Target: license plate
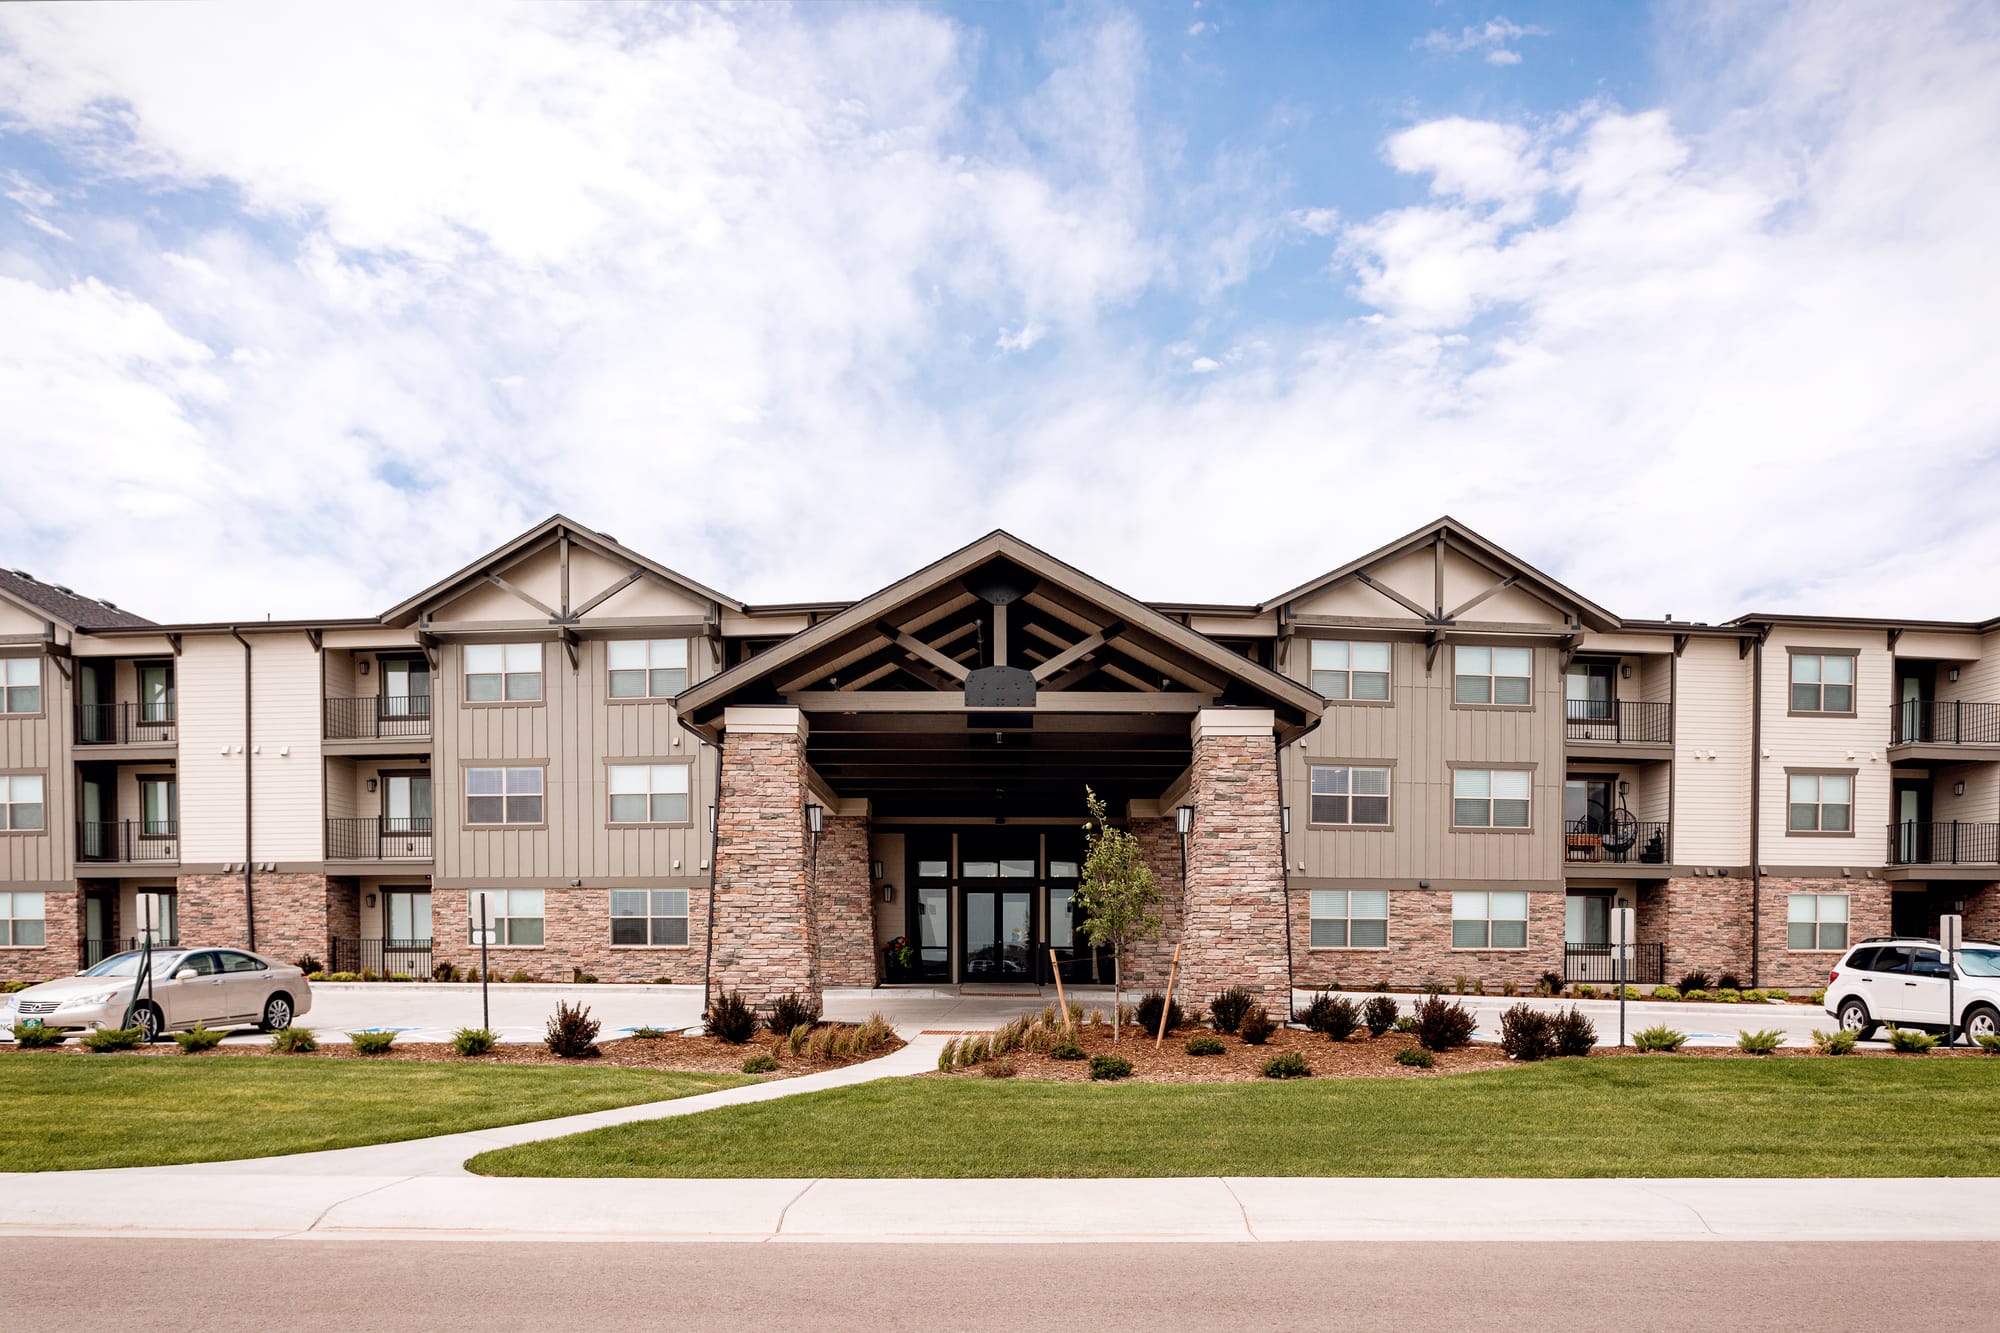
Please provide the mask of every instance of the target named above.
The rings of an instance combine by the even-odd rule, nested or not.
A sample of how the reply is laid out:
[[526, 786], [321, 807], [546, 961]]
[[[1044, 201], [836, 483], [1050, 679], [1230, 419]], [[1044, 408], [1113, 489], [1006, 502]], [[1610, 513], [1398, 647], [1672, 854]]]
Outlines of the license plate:
[[28, 1017], [24, 1017], [21, 1021], [21, 1026], [29, 1028], [39, 1028], [43, 1026], [43, 1022], [40, 1018]]

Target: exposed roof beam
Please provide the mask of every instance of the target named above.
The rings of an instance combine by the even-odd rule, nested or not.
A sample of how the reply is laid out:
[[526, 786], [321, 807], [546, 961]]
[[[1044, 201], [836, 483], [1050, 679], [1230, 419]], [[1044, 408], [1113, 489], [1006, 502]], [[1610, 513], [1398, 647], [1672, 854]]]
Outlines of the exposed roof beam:
[[1355, 577], [1364, 585], [1406, 608], [1421, 619], [1428, 622], [1434, 619], [1434, 613], [1426, 609], [1395, 589], [1377, 581], [1365, 571], [1357, 571]]
[[563, 618], [559, 613], [545, 603], [522, 590], [496, 573], [489, 573], [485, 576], [488, 582], [502, 589], [541, 612], [552, 621], [559, 621]]
[[1123, 631], [1122, 623], [1115, 623], [1066, 648], [1033, 669], [1032, 674], [1038, 685], [1107, 643]]
[[[967, 711], [962, 690], [933, 692], [911, 691], [880, 691], [849, 694], [836, 691], [802, 691], [785, 696], [788, 702], [809, 712], [848, 713], [962, 713]], [[1215, 704], [1214, 696], [1192, 694], [1091, 692], [1074, 692], [1050, 696], [1038, 696], [1035, 713], [1105, 713], [1109, 714], [1154, 713], [1192, 714]]]
[[951, 678], [963, 682], [970, 674], [965, 666], [916, 637], [885, 621], [877, 623], [876, 629], [884, 637], [913, 656], [943, 672]]
[[1487, 588], [1441, 618], [1447, 621], [1456, 621], [1459, 616], [1472, 609], [1491, 597], [1515, 584], [1521, 576], [1517, 573], [1511, 574]]
[[[633, 568], [622, 578], [603, 589], [570, 612], [568, 619], [579, 620], [590, 611], [643, 576], [644, 570], [640, 568]], [[567, 571], [565, 567], [565, 600], [567, 602]]]

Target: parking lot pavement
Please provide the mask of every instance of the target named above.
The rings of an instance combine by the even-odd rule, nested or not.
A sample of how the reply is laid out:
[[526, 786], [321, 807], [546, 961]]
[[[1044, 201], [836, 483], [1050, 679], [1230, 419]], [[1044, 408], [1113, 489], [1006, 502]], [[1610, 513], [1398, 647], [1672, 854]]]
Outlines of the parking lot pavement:
[[[489, 987], [490, 1025], [502, 1043], [531, 1043], [543, 1040], [546, 1023], [559, 1002], [586, 1005], [600, 1022], [604, 1040], [624, 1036], [635, 1026], [679, 1030], [700, 1023], [703, 996], [699, 986], [549, 985], [503, 985]], [[359, 1029], [397, 1030], [407, 1042], [447, 1042], [456, 1028], [484, 1026], [481, 988], [474, 984], [402, 983], [321, 983], [313, 986], [313, 1008], [298, 1021], [324, 1038]], [[226, 1039], [237, 1044], [265, 1040], [253, 1032]]]

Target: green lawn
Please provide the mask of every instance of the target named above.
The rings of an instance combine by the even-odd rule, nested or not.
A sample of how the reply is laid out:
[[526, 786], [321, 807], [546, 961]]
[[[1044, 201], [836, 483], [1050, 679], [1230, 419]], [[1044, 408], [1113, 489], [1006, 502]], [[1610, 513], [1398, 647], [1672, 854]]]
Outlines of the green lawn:
[[171, 1164], [285, 1154], [404, 1140], [681, 1097], [756, 1080], [736, 1075], [682, 1073], [608, 1067], [364, 1062], [305, 1058], [91, 1056], [0, 1053], [0, 1173]]
[[1899, 1176], [2000, 1174], [2000, 1059], [1781, 1059], [1762, 1062], [1663, 1057], [1559, 1061], [1536, 1067], [1426, 1079], [1187, 1085], [1100, 1085], [966, 1079], [892, 1080], [677, 1119], [628, 1125], [481, 1154], [467, 1165], [476, 1173], [515, 1176], [832, 1177], [1070, 1177], [1228, 1175], [1277, 1176]]

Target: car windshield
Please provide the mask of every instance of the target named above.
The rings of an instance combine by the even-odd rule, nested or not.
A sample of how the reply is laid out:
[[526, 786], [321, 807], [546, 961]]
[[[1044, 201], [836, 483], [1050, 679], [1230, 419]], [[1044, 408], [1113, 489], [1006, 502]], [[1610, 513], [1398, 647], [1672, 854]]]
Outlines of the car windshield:
[[2000, 978], [2000, 951], [1966, 949], [1959, 952], [1958, 961], [1964, 974], [1969, 977]]
[[[137, 975], [142, 957], [142, 952], [135, 951], [118, 954], [103, 960], [80, 975], [91, 977], [133, 977]], [[171, 964], [178, 956], [177, 952], [155, 951], [153, 955], [153, 965], [156, 975], [170, 975]]]

